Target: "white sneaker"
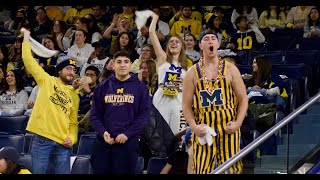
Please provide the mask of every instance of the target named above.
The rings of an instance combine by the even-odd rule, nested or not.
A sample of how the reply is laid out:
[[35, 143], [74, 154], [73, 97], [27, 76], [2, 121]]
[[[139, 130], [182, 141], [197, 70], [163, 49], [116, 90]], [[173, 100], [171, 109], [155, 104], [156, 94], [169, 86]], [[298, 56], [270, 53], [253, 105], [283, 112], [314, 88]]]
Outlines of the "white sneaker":
[[280, 91], [279, 87], [273, 87], [275, 88], [268, 89], [266, 90], [266, 94], [272, 96], [280, 95]]

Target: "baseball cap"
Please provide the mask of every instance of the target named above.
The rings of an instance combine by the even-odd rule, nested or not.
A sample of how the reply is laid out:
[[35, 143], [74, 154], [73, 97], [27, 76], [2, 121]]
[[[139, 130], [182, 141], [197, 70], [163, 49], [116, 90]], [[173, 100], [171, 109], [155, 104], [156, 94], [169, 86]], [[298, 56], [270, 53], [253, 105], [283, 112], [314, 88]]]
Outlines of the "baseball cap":
[[93, 46], [91, 47], [102, 46], [104, 45], [103, 39], [100, 39], [96, 41], [91, 44]]
[[24, 42], [23, 41], [23, 36], [21, 35], [19, 35], [15, 37], [14, 41]]
[[60, 53], [57, 60], [56, 71], [57, 72], [58, 72], [64, 68], [65, 67], [69, 65], [71, 65], [75, 67], [76, 69], [76, 64], [75, 60], [74, 60], [70, 57], [64, 54], [65, 53]]
[[2, 147], [0, 150], [0, 158], [5, 158], [12, 161], [13, 162], [18, 163], [18, 162], [20, 158], [20, 156], [18, 152], [15, 148], [7, 146], [6, 147]]
[[214, 34], [219, 41], [218, 37], [217, 32], [213, 30], [209, 29], [206, 30], [200, 34], [199, 41], [200, 44], [202, 39], [205, 35], [210, 34]]

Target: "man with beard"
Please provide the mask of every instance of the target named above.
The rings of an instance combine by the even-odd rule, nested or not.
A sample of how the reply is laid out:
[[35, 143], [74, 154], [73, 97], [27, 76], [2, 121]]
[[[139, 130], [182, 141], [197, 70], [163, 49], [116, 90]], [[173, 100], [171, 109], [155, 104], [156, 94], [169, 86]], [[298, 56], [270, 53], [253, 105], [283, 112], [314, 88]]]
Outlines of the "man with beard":
[[203, 29], [201, 22], [199, 20], [195, 20], [191, 18], [192, 10], [192, 6], [182, 6], [180, 12], [177, 14], [181, 14], [181, 17], [179, 18], [176, 17], [180, 15], [176, 15], [175, 18], [177, 21], [176, 21], [171, 28], [170, 33], [171, 36], [179, 36], [183, 37], [184, 33], [189, 32], [194, 35], [197, 39], [198, 41], [201, 31], [202, 33]]
[[76, 65], [75, 61], [64, 55], [59, 57], [57, 61], [56, 71], [58, 77], [51, 76], [44, 71], [32, 56], [29, 38], [31, 32], [23, 28], [20, 30], [24, 38], [22, 49], [22, 54], [24, 65], [33, 76], [39, 87], [38, 98], [34, 105], [33, 111], [28, 122], [26, 130], [34, 134], [31, 147], [32, 167], [32, 172], [35, 174], [45, 174], [48, 167], [49, 161], [52, 157], [54, 161], [55, 169], [55, 174], [70, 174], [70, 158], [72, 147], [77, 141], [78, 129], [78, 114], [79, 98], [77, 93], [75, 93], [74, 88], [68, 85], [73, 79], [76, 69]]

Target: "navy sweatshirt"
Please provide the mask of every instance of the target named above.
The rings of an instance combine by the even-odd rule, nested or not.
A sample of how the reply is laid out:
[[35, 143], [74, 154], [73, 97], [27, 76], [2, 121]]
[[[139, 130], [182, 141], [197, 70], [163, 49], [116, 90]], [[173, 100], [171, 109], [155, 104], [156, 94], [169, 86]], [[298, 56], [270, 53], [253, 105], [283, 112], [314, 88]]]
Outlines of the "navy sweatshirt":
[[102, 137], [105, 131], [106, 131], [110, 134], [112, 138], [116, 138], [121, 133], [125, 134], [128, 138], [135, 137], [139, 138], [141, 134], [143, 129], [146, 125], [150, 119], [151, 101], [148, 89], [146, 85], [138, 79], [136, 75], [132, 74], [130, 78], [124, 81], [120, 81], [113, 75], [108, 79], [101, 83], [95, 88], [93, 97], [92, 98], [92, 105], [90, 115], [90, 122], [93, 129]]

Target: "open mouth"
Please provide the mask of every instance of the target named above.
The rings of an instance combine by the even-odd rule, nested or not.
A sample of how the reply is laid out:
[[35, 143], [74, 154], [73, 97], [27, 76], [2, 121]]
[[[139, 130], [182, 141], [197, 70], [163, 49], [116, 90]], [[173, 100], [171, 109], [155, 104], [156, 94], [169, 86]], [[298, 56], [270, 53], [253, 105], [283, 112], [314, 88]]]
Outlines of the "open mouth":
[[214, 48], [215, 47], [211, 46], [209, 48], [210, 52], [213, 52]]

